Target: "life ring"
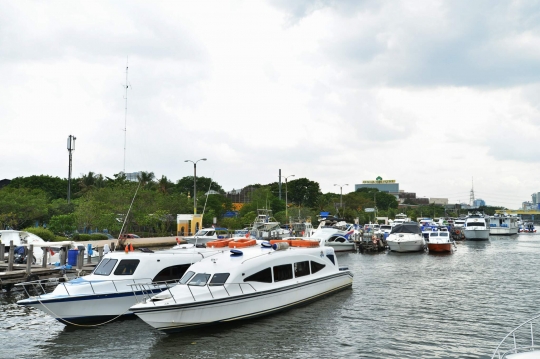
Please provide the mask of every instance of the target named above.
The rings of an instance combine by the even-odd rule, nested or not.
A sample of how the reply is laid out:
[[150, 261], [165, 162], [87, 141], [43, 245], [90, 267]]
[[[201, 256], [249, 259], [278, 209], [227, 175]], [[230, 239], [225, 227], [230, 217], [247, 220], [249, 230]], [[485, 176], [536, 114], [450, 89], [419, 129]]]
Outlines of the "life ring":
[[210, 248], [220, 248], [225, 247], [229, 244], [228, 243], [232, 241], [232, 239], [219, 239], [214, 241], [208, 242], [207, 241], [206, 246]]
[[318, 241], [310, 240], [290, 240], [290, 245], [293, 247], [304, 247], [311, 248], [320, 246]]
[[231, 241], [228, 244], [229, 248], [242, 248], [252, 246], [256, 244], [256, 240], [254, 239], [237, 239], [239, 240]]
[[459, 232], [461, 231], [457, 230], [454, 232], [459, 235], [461, 233]]

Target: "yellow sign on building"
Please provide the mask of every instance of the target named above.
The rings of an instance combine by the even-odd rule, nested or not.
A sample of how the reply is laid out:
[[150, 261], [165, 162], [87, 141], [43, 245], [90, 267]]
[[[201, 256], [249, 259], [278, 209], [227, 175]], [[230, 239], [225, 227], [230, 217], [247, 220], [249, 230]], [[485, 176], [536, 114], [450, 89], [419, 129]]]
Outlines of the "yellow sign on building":
[[396, 183], [396, 181], [394, 180], [365, 180], [361, 183], [366, 184], [387, 184]]

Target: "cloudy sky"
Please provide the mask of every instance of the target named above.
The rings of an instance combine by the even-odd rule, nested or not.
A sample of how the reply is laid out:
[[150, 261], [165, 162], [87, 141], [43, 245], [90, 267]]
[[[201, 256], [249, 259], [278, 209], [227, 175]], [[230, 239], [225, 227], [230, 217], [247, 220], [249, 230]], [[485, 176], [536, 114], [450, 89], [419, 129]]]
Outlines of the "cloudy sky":
[[126, 172], [151, 171], [175, 181], [194, 172], [187, 159], [209, 158], [197, 166], [198, 175], [212, 177], [227, 191], [250, 184], [276, 182], [279, 171], [319, 182], [323, 192], [340, 192], [334, 184], [348, 184], [343, 193], [354, 189], [354, 184], [378, 176], [399, 181], [401, 190], [416, 192], [418, 197], [447, 197], [452, 202], [468, 202], [472, 177], [476, 196], [489, 204], [516, 208], [540, 188], [538, 181], [540, 125], [540, 5], [534, 1], [299, 1], [56, 1], [0, 1], [0, 70], [1, 178], [45, 174], [67, 178], [68, 166], [67, 135], [77, 136], [72, 168], [75, 176], [91, 171], [110, 176], [124, 169], [124, 89], [127, 58], [129, 63]]

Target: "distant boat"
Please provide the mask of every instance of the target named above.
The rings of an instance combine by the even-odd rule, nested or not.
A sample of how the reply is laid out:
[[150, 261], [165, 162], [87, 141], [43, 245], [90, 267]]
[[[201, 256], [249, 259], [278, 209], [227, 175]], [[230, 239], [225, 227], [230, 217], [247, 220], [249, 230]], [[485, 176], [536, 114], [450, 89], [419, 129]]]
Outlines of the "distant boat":
[[426, 248], [426, 243], [418, 223], [414, 222], [404, 222], [406, 223], [399, 224], [393, 227], [386, 240], [391, 251], [400, 252], [413, 252], [422, 251]]
[[455, 247], [455, 243], [456, 242], [452, 241], [450, 233], [446, 227], [444, 227], [434, 230], [432, 230], [429, 234], [427, 245], [429, 252], [452, 252]]
[[490, 230], [489, 223], [489, 218], [479, 213], [471, 214], [466, 217], [465, 224], [463, 229], [464, 235], [467, 240], [485, 240], [489, 239]]
[[490, 217], [490, 223], [489, 221], [490, 230], [490, 234], [495, 235], [510, 235], [517, 234], [519, 230], [518, 223], [518, 218], [514, 216], [510, 216], [506, 214], [497, 214]]

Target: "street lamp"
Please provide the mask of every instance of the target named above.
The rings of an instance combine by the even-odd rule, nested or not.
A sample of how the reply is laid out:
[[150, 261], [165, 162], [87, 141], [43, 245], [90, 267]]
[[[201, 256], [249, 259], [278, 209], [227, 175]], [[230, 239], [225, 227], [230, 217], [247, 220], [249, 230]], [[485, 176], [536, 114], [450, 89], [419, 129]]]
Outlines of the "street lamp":
[[70, 203], [71, 189], [71, 184], [72, 164], [72, 153], [75, 149], [75, 143], [76, 137], [72, 135], [69, 135], [67, 141], [67, 149], [69, 153], [69, 159], [68, 180], [68, 186], [67, 201], [68, 205]]
[[205, 161], [208, 159], [204, 158], [203, 158], [196, 161], [189, 160], [185, 160], [185, 162], [192, 162], [194, 165], [194, 205], [194, 214], [198, 213], [197, 212], [197, 207], [196, 209], [197, 204], [196, 189], [196, 164], [200, 161]]
[[[344, 186], [348, 186], [348, 184], [338, 185], [340, 184], [334, 184], [334, 186], [339, 186], [340, 188], [340, 206], [341, 210], [343, 208], [342, 201], [342, 189]], [[343, 213], [342, 214], [343, 216]]]
[[289, 177], [293, 177], [296, 175], [291, 175], [287, 176], [281, 176], [285, 178], [286, 194], [285, 192], [286, 209], [286, 220], [288, 223], [288, 213], [287, 202], [288, 204], [287, 195], [287, 180]]

